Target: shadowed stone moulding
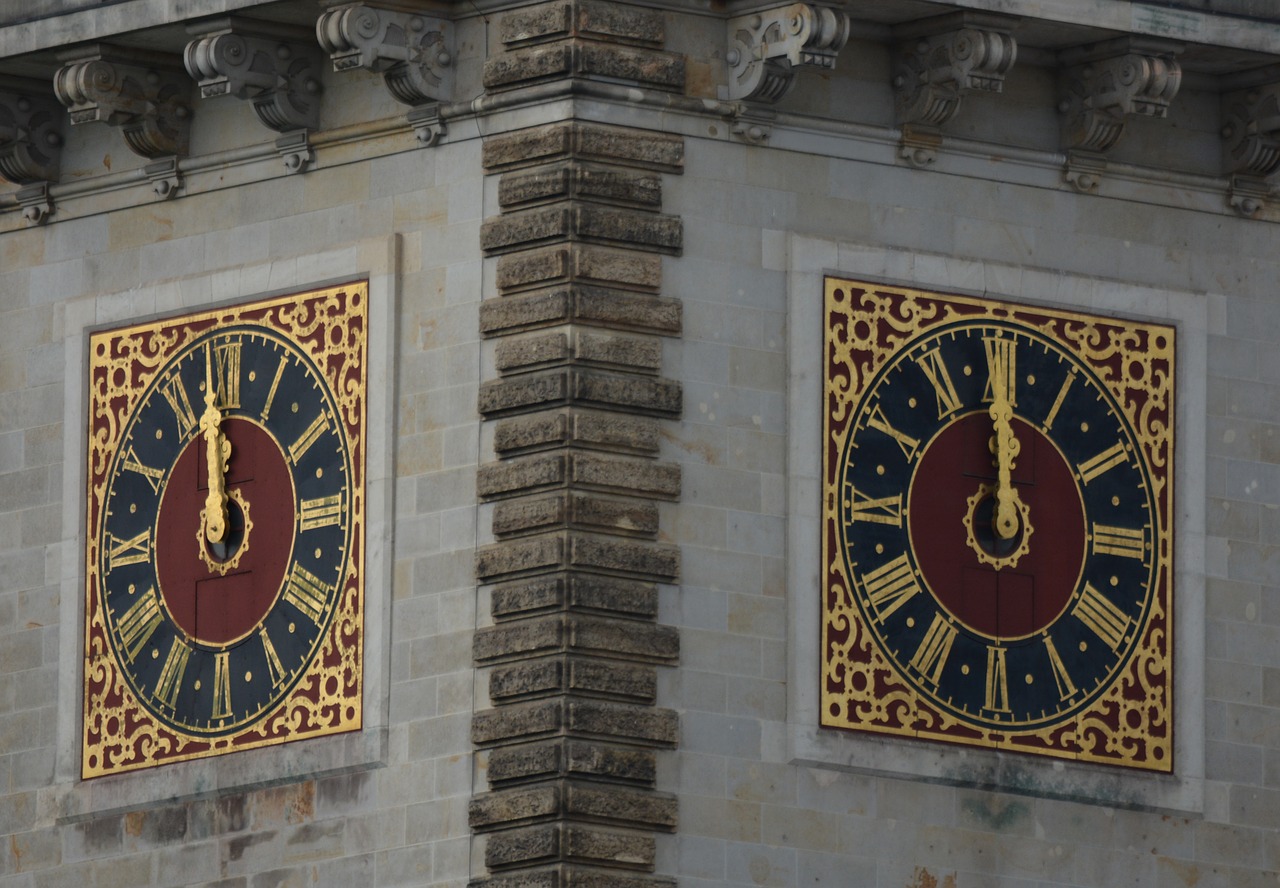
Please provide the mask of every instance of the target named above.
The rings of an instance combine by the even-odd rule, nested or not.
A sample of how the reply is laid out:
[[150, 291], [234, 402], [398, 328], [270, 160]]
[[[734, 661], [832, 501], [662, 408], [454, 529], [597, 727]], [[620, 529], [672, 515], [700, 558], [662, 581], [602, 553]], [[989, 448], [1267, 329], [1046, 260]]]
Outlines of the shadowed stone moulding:
[[[1280, 67], [1272, 67], [1256, 73], [1251, 72], [1243, 88], [1229, 89], [1222, 94], [1221, 105], [1224, 167], [1231, 181], [1227, 202], [1241, 215], [1254, 217], [1272, 190], [1267, 178], [1280, 168]], [[1231, 86], [1242, 86], [1237, 79]]]
[[330, 56], [335, 72], [360, 68], [383, 75], [386, 86], [393, 97], [402, 103], [413, 106], [450, 100], [453, 90], [453, 55], [449, 46], [450, 24], [437, 18], [394, 11], [363, 3], [355, 3], [326, 11], [317, 22], [316, 33], [319, 43]]
[[185, 67], [199, 84], [202, 99], [229, 94], [252, 102], [256, 114], [265, 126], [282, 133], [300, 129], [317, 129], [319, 121], [321, 83], [318, 78], [320, 53], [307, 33], [258, 21], [250, 22], [234, 19], [223, 19], [213, 24], [207, 31], [187, 45], [184, 55]]
[[134, 153], [149, 159], [187, 155], [192, 111], [188, 100], [191, 84], [177, 59], [158, 55], [151, 57], [136, 49], [116, 50], [102, 45], [63, 55], [65, 65], [54, 76], [54, 89], [58, 99], [67, 107], [72, 125], [99, 122], [120, 128], [128, 146]]

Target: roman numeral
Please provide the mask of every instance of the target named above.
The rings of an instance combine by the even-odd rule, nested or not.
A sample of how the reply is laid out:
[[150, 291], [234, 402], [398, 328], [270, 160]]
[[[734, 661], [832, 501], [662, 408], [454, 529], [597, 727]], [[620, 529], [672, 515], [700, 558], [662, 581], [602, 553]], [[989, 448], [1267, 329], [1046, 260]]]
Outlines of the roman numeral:
[[896, 429], [887, 421], [879, 404], [877, 404], [870, 410], [867, 421], [867, 427], [883, 432], [893, 438], [899, 445], [908, 461], [913, 459], [919, 444], [918, 440]]
[[1108, 526], [1094, 523], [1092, 531], [1092, 549], [1095, 554], [1109, 554], [1125, 557], [1142, 559], [1144, 551], [1144, 529]]
[[1127, 456], [1123, 442], [1118, 442], [1100, 453], [1078, 465], [1078, 471], [1082, 481], [1086, 484], [1117, 465], [1126, 462]]
[[155, 589], [151, 587], [128, 609], [118, 623], [118, 630], [129, 662], [133, 663], [138, 655], [162, 620], [162, 615]]
[[269, 675], [273, 688], [278, 687], [285, 677], [285, 673], [279, 656], [264, 626], [259, 634], [268, 668]]
[[1007, 403], [1012, 407], [1016, 406], [1016, 343], [1014, 339], [997, 337], [983, 337], [988, 366], [988, 380], [983, 400], [993, 400], [996, 388], [1002, 389]]
[[121, 566], [149, 561], [151, 548], [150, 529], [148, 528], [133, 538], [127, 539], [121, 539], [108, 532], [107, 536], [109, 572]]
[[868, 599], [882, 621], [886, 619], [921, 590], [907, 557], [905, 553], [864, 576], [863, 585]]
[[938, 418], [941, 419], [958, 410], [961, 405], [960, 399], [938, 348], [934, 348], [916, 359], [935, 391], [937, 400]]
[[862, 521], [901, 527], [902, 519], [901, 494], [895, 494], [889, 497], [875, 498], [866, 497], [851, 484], [846, 483], [845, 507], [848, 511], [850, 521]]
[[214, 695], [212, 710], [212, 719], [225, 719], [231, 715], [231, 695], [229, 651], [215, 652], [215, 675], [213, 691]]
[[1072, 610], [1073, 615], [1094, 632], [1114, 652], [1119, 648], [1130, 625], [1130, 620], [1120, 609], [1094, 587], [1087, 582], [1076, 604]]
[[326, 602], [333, 589], [295, 562], [283, 594], [284, 599], [310, 618], [313, 623], [319, 624], [326, 606]]
[[299, 437], [289, 448], [290, 460], [296, 465], [312, 445], [327, 428], [328, 421], [325, 413], [321, 412], [302, 433]]
[[163, 668], [156, 690], [156, 697], [171, 709], [176, 708], [176, 702], [191, 650], [179, 638], [174, 638]]
[[180, 375], [175, 374], [161, 387], [161, 392], [171, 407], [175, 415], [180, 438], [185, 438], [196, 425], [196, 417], [189, 402], [186, 390], [183, 385]]
[[152, 488], [154, 493], [158, 494], [164, 475], [164, 470], [153, 468], [142, 463], [137, 456], [131, 445], [124, 453], [123, 469], [143, 475]]
[[1078, 692], [1070, 677], [1051, 637], [1045, 634], [1043, 640], [1061, 700], [1066, 700]]
[[340, 494], [331, 496], [305, 500], [301, 501], [300, 516], [300, 530], [305, 531], [321, 527], [340, 524], [342, 516], [342, 498]]
[[287, 359], [281, 356], [260, 417], [263, 422], [267, 420], [285, 368], [287, 363]]
[[1007, 672], [1006, 663], [1006, 649], [998, 646], [988, 646], [987, 669], [985, 696], [985, 709], [997, 712], [1009, 712]]
[[1075, 371], [1071, 371], [1065, 379], [1044, 421], [1044, 426], [1046, 430], [1051, 428], [1065, 400], [1067, 393], [1076, 377]]
[[909, 664], [922, 675], [936, 685], [939, 681], [952, 645], [957, 633], [957, 629], [936, 612], [930, 627], [915, 654]]
[[219, 344], [214, 347], [217, 406], [223, 409], [240, 407], [241, 359], [241, 341], [233, 341]]

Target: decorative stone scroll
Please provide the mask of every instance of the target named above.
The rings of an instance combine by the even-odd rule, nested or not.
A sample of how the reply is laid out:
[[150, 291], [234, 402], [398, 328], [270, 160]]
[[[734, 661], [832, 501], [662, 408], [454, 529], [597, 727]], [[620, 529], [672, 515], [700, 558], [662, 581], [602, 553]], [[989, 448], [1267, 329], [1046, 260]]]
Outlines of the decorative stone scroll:
[[959, 109], [962, 96], [972, 92], [1000, 93], [1005, 76], [1016, 60], [1017, 48], [1012, 32], [1020, 19], [1002, 15], [962, 12], [932, 18], [895, 30], [894, 37], [900, 41], [893, 77], [896, 116], [900, 124], [940, 127], [952, 119]]
[[63, 140], [60, 125], [63, 118], [62, 109], [52, 97], [45, 95], [39, 82], [14, 79], [0, 80], [0, 178], [21, 185], [57, 180]]
[[119, 127], [130, 150], [142, 157], [150, 159], [187, 155], [192, 111], [189, 101], [190, 84], [176, 58], [160, 54], [150, 54], [134, 49], [125, 50], [101, 45], [63, 55], [64, 66], [54, 75], [54, 90], [59, 100], [68, 110], [73, 125], [97, 122]]
[[[1160, 40], [1128, 37], [1061, 52], [1060, 99], [1058, 107], [1063, 148], [1068, 152], [1067, 178], [1078, 190], [1089, 191], [1096, 189], [1098, 180], [1094, 168], [1106, 168], [1103, 156], [1115, 145], [1130, 118], [1140, 116], [1160, 119], [1165, 117], [1181, 83], [1181, 67], [1176, 57], [1182, 50], [1182, 45]], [[1090, 167], [1087, 172], [1079, 173], [1075, 167]]]
[[834, 68], [836, 56], [848, 40], [850, 29], [849, 15], [841, 10], [796, 3], [732, 18], [728, 24], [728, 99], [772, 103], [785, 96], [793, 85], [797, 66], [811, 66], [828, 70]]
[[1228, 197], [1228, 204], [1243, 216], [1256, 216], [1272, 189], [1267, 179], [1280, 168], [1280, 68], [1271, 67], [1255, 73], [1243, 80], [1235, 79], [1228, 81], [1230, 85], [1243, 87], [1224, 91], [1221, 97], [1223, 151], [1224, 167], [1231, 181]]
[[236, 19], [223, 19], [211, 25], [213, 29], [186, 45], [184, 60], [187, 70], [199, 82], [202, 99], [227, 94], [251, 101], [258, 117], [264, 125], [279, 132], [318, 128], [321, 85], [319, 79], [320, 54], [307, 32], [261, 22]]
[[450, 100], [453, 90], [453, 55], [449, 48], [450, 24], [441, 19], [383, 9], [364, 3], [354, 3], [327, 11], [317, 21], [316, 32], [320, 45], [330, 56], [335, 72], [360, 68], [383, 74], [386, 85], [393, 97], [403, 103], [414, 106]]

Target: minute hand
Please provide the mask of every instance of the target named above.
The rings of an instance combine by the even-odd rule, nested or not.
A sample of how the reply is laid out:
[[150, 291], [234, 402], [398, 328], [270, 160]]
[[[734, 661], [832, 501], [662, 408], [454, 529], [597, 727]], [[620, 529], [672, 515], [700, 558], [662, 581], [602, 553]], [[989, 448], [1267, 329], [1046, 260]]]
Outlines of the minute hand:
[[996, 512], [995, 529], [1000, 539], [1012, 539], [1017, 532], [1018, 526], [1017, 494], [1012, 485], [1011, 475], [1015, 459], [1020, 451], [1020, 443], [1014, 435], [1011, 423], [1012, 409], [1008, 401], [1007, 387], [1004, 379], [992, 379], [993, 400], [989, 412], [994, 428], [993, 448], [997, 458]]
[[209, 355], [206, 351], [206, 378], [205, 409], [200, 419], [200, 427], [205, 437], [208, 474], [208, 493], [205, 506], [205, 535], [210, 543], [219, 543], [225, 538], [228, 516], [225, 474], [232, 447], [221, 430], [222, 416], [215, 403]]

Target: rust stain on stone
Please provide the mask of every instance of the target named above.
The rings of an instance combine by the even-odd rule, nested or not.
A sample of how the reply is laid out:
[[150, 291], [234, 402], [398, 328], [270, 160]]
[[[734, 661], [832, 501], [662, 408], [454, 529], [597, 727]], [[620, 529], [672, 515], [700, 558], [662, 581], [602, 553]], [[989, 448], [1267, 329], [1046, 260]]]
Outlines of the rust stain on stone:
[[146, 812], [137, 811], [126, 813], [125, 818], [124, 827], [126, 832], [129, 836], [136, 837], [140, 836], [142, 832], [146, 816]]
[[956, 888], [956, 873], [946, 874], [941, 881], [924, 867], [917, 867], [914, 872], [911, 881], [907, 883], [906, 888]]

